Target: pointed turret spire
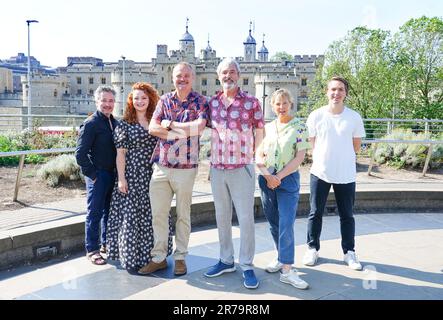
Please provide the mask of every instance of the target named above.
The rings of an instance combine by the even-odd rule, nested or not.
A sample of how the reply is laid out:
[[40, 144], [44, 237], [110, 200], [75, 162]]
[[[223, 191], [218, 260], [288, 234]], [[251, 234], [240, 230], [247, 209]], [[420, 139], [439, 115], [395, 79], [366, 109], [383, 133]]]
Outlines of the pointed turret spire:
[[210, 45], [210, 36], [208, 32], [208, 37], [207, 46], [206, 50], [208, 51], [212, 51], [212, 49]]

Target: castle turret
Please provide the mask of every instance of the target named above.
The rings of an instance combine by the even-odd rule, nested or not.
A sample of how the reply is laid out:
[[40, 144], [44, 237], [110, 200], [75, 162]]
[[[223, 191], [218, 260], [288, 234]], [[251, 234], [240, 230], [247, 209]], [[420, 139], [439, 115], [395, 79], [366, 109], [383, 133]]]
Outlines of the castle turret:
[[265, 34], [263, 34], [263, 37], [262, 46], [259, 52], [258, 53], [258, 60], [262, 62], [267, 62], [268, 60], [269, 51], [268, 50], [265, 46], [265, 42], [264, 40]]
[[180, 50], [184, 52], [185, 56], [190, 59], [193, 59], [195, 56], [195, 44], [193, 36], [188, 32], [188, 26], [189, 20], [187, 17], [186, 28], [186, 32], [182, 35], [180, 40], [179, 41]]
[[208, 60], [215, 59], [216, 57], [216, 51], [212, 49], [211, 45], [210, 47], [209, 34], [208, 36], [208, 40], [206, 49], [201, 50], [201, 54], [200, 56], [202, 60]]
[[252, 62], [256, 61], [256, 42], [251, 33], [252, 32], [251, 28], [252, 24], [252, 22], [250, 22], [249, 34], [247, 38], [243, 44], [244, 44], [244, 61], [248, 62]]

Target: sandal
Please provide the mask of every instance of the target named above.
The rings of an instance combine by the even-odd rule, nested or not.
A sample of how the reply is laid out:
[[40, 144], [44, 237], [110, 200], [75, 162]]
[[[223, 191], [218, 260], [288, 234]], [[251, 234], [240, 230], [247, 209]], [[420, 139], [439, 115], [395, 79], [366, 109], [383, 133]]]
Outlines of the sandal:
[[101, 245], [100, 250], [99, 249], [100, 253], [106, 254], [107, 253], [107, 249], [106, 245]]
[[87, 256], [88, 260], [92, 262], [92, 264], [97, 265], [104, 265], [107, 263], [105, 258], [101, 256], [101, 255], [99, 251], [95, 251], [87, 254]]

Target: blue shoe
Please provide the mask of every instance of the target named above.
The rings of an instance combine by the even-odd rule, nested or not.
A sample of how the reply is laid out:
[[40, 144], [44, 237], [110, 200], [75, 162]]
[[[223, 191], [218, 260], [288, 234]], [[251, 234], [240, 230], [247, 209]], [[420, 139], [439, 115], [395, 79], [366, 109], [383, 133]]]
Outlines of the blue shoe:
[[230, 264], [226, 264], [224, 263], [220, 260], [217, 264], [211, 267], [204, 275], [207, 277], [216, 277], [228, 272], [235, 272], [236, 270], [234, 263]]
[[252, 270], [247, 270], [243, 272], [244, 284], [245, 287], [249, 289], [254, 289], [258, 287], [259, 286], [259, 282], [255, 275], [254, 271], [251, 269]]

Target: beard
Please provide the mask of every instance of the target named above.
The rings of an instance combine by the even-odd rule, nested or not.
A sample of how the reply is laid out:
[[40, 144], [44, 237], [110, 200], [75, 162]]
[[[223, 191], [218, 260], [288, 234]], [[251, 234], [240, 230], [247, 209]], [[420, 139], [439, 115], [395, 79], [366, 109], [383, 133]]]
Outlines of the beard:
[[235, 88], [236, 87], [236, 83], [234, 82], [223, 82], [223, 89], [226, 90], [231, 90]]

